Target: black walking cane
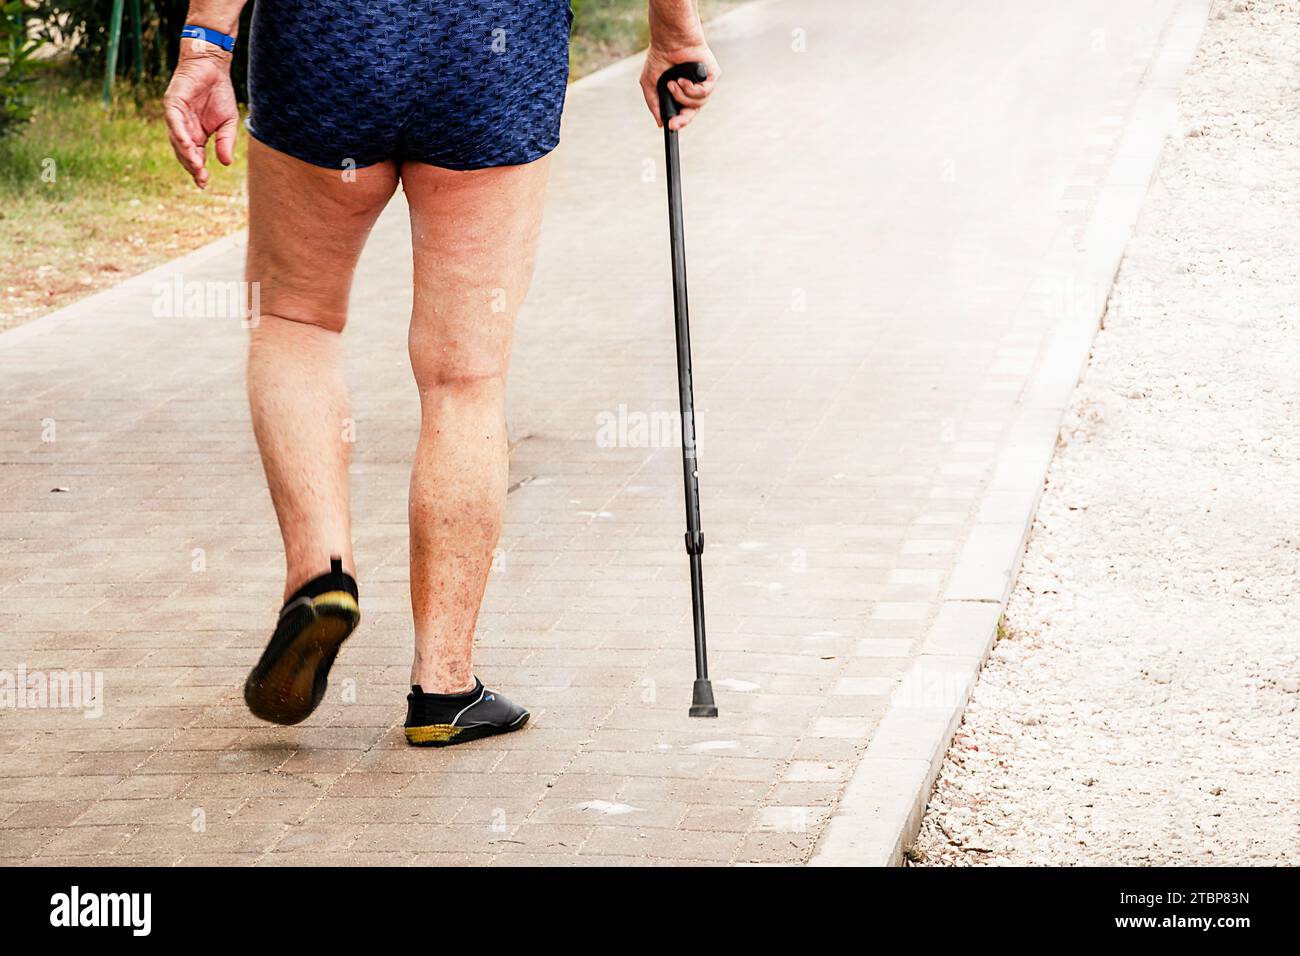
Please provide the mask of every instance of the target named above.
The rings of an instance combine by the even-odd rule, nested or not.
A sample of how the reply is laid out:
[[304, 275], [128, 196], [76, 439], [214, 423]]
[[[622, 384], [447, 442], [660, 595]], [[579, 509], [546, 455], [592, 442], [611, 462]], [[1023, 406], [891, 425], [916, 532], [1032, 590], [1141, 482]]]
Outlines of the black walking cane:
[[702, 573], [703, 535], [701, 531], [693, 398], [678, 141], [678, 134], [669, 128], [669, 120], [681, 110], [666, 84], [679, 78], [702, 83], [709, 75], [704, 63], [692, 62], [677, 65], [664, 72], [657, 81], [657, 89], [665, 139], [677, 359], [681, 418], [686, 521], [685, 543], [690, 562], [696, 674], [690, 717], [716, 717], [718, 713], [707, 669]]

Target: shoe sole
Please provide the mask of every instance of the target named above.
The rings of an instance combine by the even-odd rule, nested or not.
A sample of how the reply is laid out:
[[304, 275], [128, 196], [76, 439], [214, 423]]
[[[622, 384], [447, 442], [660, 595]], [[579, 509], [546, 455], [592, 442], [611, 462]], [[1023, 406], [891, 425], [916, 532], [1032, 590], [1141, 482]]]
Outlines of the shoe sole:
[[420, 747], [444, 747], [511, 732], [521, 729], [527, 724], [530, 714], [526, 712], [513, 723], [508, 725], [481, 725], [465, 728], [459, 728], [449, 724], [439, 724], [405, 728], [405, 734], [408, 745]]
[[323, 698], [327, 687], [329, 671], [343, 643], [360, 623], [360, 613], [356, 600], [346, 590], [325, 593], [302, 603], [289, 612], [299, 618], [288, 627], [279, 629], [246, 681], [243, 697], [251, 712], [261, 719], [284, 725], [295, 725], [310, 716]]

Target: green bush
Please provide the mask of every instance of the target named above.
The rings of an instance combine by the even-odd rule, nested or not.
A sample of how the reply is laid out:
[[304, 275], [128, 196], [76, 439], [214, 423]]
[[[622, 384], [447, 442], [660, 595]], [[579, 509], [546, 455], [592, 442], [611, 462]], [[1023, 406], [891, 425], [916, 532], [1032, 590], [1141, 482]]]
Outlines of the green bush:
[[33, 53], [43, 44], [41, 39], [28, 37], [25, 25], [24, 0], [12, 0], [0, 7], [0, 55], [3, 59], [3, 72], [0, 76], [0, 136], [10, 133], [31, 119], [30, 85], [31, 79], [29, 67]]

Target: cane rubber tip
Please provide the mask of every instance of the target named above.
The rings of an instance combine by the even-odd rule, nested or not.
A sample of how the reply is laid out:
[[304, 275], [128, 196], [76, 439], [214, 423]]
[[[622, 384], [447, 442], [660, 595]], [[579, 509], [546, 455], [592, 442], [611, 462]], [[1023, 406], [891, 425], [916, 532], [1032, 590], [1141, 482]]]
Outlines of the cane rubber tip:
[[690, 717], [718, 717], [718, 711], [714, 698], [710, 680], [696, 680], [694, 683], [692, 704], [689, 711]]

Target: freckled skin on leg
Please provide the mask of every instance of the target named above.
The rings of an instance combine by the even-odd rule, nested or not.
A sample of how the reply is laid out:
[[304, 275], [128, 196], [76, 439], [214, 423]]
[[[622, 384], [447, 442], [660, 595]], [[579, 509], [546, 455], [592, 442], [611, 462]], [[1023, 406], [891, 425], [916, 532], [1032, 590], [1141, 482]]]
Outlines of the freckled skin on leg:
[[261, 312], [251, 330], [247, 375], [253, 426], [284, 543], [286, 558], [285, 599], [310, 579], [328, 571], [330, 555], [341, 555], [345, 569], [355, 575], [351, 543], [347, 470], [351, 445], [346, 427], [350, 412], [341, 363], [341, 342], [354, 268], [369, 231], [395, 189], [398, 173], [391, 162], [355, 171], [355, 181], [345, 180], [343, 173], [306, 164], [250, 139], [249, 146], [250, 225], [246, 277], [259, 285]]
[[407, 162], [400, 172], [410, 205], [414, 255], [415, 293], [409, 337], [410, 358], [421, 401], [422, 427], [412, 471], [409, 502], [411, 593], [415, 630], [415, 653], [410, 680], [430, 693], [456, 693], [473, 687], [472, 652], [476, 621], [502, 526], [508, 478], [508, 453], [505, 419], [506, 379], [515, 319], [531, 279], [549, 162], [544, 158], [528, 165], [459, 172]]

